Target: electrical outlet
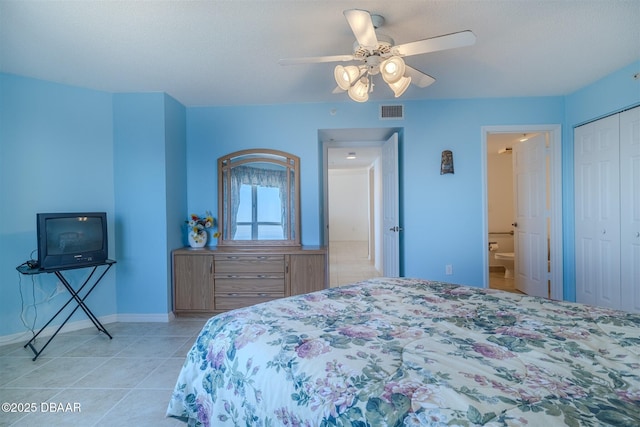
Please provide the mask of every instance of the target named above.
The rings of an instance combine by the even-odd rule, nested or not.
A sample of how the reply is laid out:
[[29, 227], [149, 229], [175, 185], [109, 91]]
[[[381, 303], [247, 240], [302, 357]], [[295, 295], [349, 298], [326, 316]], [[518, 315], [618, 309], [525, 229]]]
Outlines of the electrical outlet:
[[452, 275], [453, 273], [452, 265], [450, 264], [449, 264], [445, 266], [445, 274], [448, 275]]

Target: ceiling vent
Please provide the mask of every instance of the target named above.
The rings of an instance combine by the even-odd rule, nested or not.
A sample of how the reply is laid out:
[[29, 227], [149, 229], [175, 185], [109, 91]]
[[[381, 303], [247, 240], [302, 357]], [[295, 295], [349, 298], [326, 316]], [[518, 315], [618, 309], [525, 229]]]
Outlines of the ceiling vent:
[[380, 119], [404, 119], [404, 112], [403, 105], [380, 105]]

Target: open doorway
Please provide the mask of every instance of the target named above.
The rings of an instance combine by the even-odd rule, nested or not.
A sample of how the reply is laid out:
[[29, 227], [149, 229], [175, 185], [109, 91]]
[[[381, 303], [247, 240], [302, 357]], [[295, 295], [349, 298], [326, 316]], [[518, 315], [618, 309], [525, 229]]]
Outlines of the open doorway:
[[[393, 129], [359, 129], [343, 130], [324, 130], [319, 132], [323, 153], [323, 230], [324, 242], [329, 251], [329, 278], [330, 286], [337, 286], [384, 275], [386, 270], [391, 270], [385, 260], [398, 258], [399, 245], [387, 247], [389, 238], [383, 232], [383, 222], [388, 216], [390, 202], [383, 202], [384, 172], [389, 170], [388, 150], [382, 151], [393, 143], [396, 154], [392, 162], [397, 162], [397, 148], [398, 142], [397, 131]], [[394, 229], [400, 229], [396, 223]], [[394, 197], [397, 203], [397, 193]], [[399, 274], [392, 272], [392, 276]]]
[[485, 287], [514, 291], [561, 300], [563, 295], [562, 278], [562, 233], [561, 220], [562, 214], [560, 148], [560, 125], [543, 126], [511, 126], [483, 128], [482, 133], [483, 150], [484, 210], [486, 217], [484, 222], [485, 262]]
[[[328, 149], [329, 162], [328, 177], [328, 208], [330, 268], [330, 287], [338, 286], [382, 275], [381, 259], [382, 260], [380, 236], [378, 232], [380, 213], [380, 190], [379, 177], [380, 147], [341, 147]], [[365, 166], [342, 162], [341, 159], [354, 160], [367, 157]]]

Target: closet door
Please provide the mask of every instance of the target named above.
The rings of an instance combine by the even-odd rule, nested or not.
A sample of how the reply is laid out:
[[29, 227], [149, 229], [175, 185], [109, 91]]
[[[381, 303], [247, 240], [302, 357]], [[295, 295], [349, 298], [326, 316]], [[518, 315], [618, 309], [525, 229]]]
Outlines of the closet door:
[[621, 262], [622, 308], [628, 311], [640, 312], [640, 107], [620, 113], [620, 145], [621, 207]]
[[576, 294], [578, 302], [620, 309], [621, 284], [620, 279], [620, 185], [619, 162], [619, 115], [614, 115], [576, 128], [574, 134], [575, 218]]

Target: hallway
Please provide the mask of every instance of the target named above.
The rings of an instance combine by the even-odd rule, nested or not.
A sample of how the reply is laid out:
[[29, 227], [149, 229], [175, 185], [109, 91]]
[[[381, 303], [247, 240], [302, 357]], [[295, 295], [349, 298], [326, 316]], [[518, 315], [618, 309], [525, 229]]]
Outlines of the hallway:
[[330, 243], [329, 253], [330, 259], [330, 287], [334, 287], [359, 281], [381, 276], [372, 263], [368, 258], [368, 243], [365, 241], [339, 241]]

